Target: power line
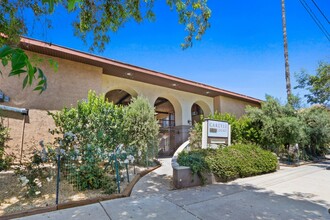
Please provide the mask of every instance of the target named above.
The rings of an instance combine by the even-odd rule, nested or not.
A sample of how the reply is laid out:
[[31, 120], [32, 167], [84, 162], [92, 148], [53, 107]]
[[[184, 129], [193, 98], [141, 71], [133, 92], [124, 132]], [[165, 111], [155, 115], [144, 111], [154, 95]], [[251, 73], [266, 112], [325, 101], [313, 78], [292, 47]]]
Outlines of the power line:
[[313, 3], [322, 15], [327, 21], [330, 25], [330, 22], [322, 11], [319, 7], [314, 0], [312, 0]]
[[306, 0], [299, 0], [300, 2], [311, 17], [323, 33], [330, 42], [330, 35], [327, 31], [322, 24], [315, 15], [311, 9], [305, 1]]

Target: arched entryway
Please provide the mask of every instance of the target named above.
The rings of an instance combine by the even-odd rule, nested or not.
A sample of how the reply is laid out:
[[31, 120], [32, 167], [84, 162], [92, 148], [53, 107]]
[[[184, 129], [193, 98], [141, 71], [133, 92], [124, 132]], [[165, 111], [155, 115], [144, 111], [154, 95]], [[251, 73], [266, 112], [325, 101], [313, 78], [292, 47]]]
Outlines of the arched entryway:
[[198, 104], [194, 103], [191, 108], [191, 112], [192, 124], [193, 125], [196, 123], [200, 122], [203, 116], [204, 116], [204, 112], [203, 110]]
[[199, 100], [194, 102], [191, 108], [191, 125], [193, 125], [201, 121], [202, 117], [208, 117], [212, 112], [210, 106], [206, 103], [203, 101]]
[[156, 115], [156, 119], [157, 119], [160, 126], [160, 134], [159, 132], [160, 143], [159, 145], [160, 155], [167, 155], [171, 154], [175, 146], [175, 132], [173, 128], [175, 127], [175, 111], [174, 107], [171, 102], [167, 99], [162, 97], [158, 97], [160, 98], [157, 98], [154, 104]]
[[124, 106], [129, 104], [130, 103], [132, 99], [132, 95], [124, 90], [120, 89], [114, 89], [116, 90], [112, 90], [106, 93], [105, 98], [107, 101], [112, 102], [117, 105], [124, 105]]

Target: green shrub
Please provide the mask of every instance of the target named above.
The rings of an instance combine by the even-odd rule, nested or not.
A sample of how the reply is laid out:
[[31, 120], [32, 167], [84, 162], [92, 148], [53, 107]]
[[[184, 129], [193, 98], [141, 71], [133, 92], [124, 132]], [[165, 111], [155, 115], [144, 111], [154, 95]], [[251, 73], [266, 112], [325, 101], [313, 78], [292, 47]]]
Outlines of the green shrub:
[[228, 181], [240, 177], [247, 177], [272, 172], [276, 170], [277, 166], [277, 157], [270, 152], [262, 149], [260, 147], [253, 145], [234, 145], [216, 150], [216, 154], [210, 156], [205, 159], [210, 169], [210, 171], [220, 178], [223, 181]]
[[52, 149], [49, 149], [48, 154], [52, 156], [51, 161], [56, 162], [57, 148], [60, 148], [61, 160], [61, 171], [70, 170], [65, 176], [69, 177], [75, 177], [77, 181], [73, 183], [79, 190], [94, 189], [98, 189], [102, 188], [103, 180], [114, 168], [107, 170], [103, 169], [102, 164], [109, 160], [109, 155], [114, 152], [115, 148], [120, 144], [124, 142], [124, 136], [125, 136], [123, 124], [124, 110], [122, 106], [117, 106], [112, 103], [105, 100], [104, 95], [96, 95], [95, 92], [89, 92], [87, 101], [82, 100], [78, 102], [77, 107], [66, 108], [59, 112], [55, 113], [49, 113], [53, 118], [57, 127], [51, 133], [56, 135], [56, 140]]
[[205, 182], [205, 178], [202, 173], [209, 172], [209, 170], [210, 170], [207, 163], [206, 164], [205, 158], [213, 152], [216, 150], [209, 149], [205, 150], [206, 149], [196, 149], [189, 152], [184, 152], [186, 151], [181, 152], [178, 156], [177, 162], [182, 166], [187, 166], [191, 168], [192, 174], [192, 175], [197, 174], [203, 185]]
[[287, 150], [291, 144], [292, 145], [298, 143], [302, 139], [303, 135], [303, 129], [304, 123], [298, 117], [297, 112], [290, 104], [283, 105], [276, 99], [270, 96], [266, 96], [266, 101], [262, 103], [261, 108], [253, 107], [246, 107], [247, 114], [254, 126], [259, 129], [260, 133], [260, 141], [259, 145], [266, 149], [271, 150], [278, 153], [281, 146], [286, 146]]
[[328, 153], [330, 145], [330, 113], [325, 107], [319, 106], [313, 106], [306, 109], [299, 110], [299, 119], [304, 122], [304, 128], [303, 126], [304, 136], [300, 143], [300, 148], [308, 154], [306, 155], [318, 156], [322, 156]]
[[[231, 142], [234, 144], [258, 144], [260, 141], [260, 129], [258, 125], [253, 122], [250, 118], [244, 116], [238, 119], [235, 116], [228, 113], [220, 114], [222, 113], [215, 113], [214, 115], [210, 115], [208, 118], [216, 120], [228, 122], [231, 126]], [[202, 134], [202, 121], [194, 125], [190, 132], [190, 138], [189, 136], [190, 145], [192, 149], [197, 149], [201, 148]]]
[[108, 176], [103, 176], [101, 180], [102, 189], [105, 194], [110, 194], [115, 193], [117, 189], [116, 180], [114, 177]]
[[6, 154], [5, 149], [7, 147], [6, 144], [7, 140], [8, 142], [9, 137], [9, 133], [8, 129], [4, 126], [2, 122], [2, 118], [0, 118], [0, 171], [5, 170], [7, 170], [10, 166], [11, 163], [13, 159], [11, 156]]
[[233, 145], [228, 147], [220, 148], [216, 150], [208, 149], [193, 150], [189, 152], [181, 152], [178, 157], [178, 163], [183, 166], [188, 166], [192, 169], [192, 174], [198, 174], [202, 181], [204, 180], [203, 173], [207, 172], [211, 172], [217, 176], [220, 180], [226, 182], [241, 177], [246, 177], [258, 175], [275, 171], [277, 167], [277, 157], [270, 152], [262, 149], [255, 145], [245, 145], [242, 144], [238, 145]]
[[[55, 113], [49, 113], [55, 121], [56, 128], [50, 132], [56, 136], [54, 146], [48, 149], [48, 156], [52, 162], [57, 162], [56, 156], [60, 151], [61, 159], [61, 171], [68, 170], [64, 174], [68, 179], [77, 179], [73, 183], [79, 190], [94, 189], [102, 189], [109, 193], [114, 191], [115, 182], [113, 182], [113, 177], [115, 172], [114, 163], [114, 154], [121, 163], [129, 158], [132, 163], [134, 160], [133, 154], [139, 163], [148, 164], [148, 158], [152, 159], [158, 152], [158, 125], [154, 116], [155, 114], [154, 109], [150, 104], [147, 99], [139, 97], [133, 99], [129, 106], [118, 106], [111, 102], [108, 102], [103, 95], [98, 95], [94, 92], [90, 91], [88, 94], [88, 100], [83, 100], [78, 102], [77, 107], [66, 108], [59, 112]], [[121, 165], [119, 169], [123, 168]]]
[[21, 164], [15, 168], [15, 174], [19, 176], [19, 179], [22, 185], [22, 187], [27, 189], [27, 193], [26, 196], [29, 197], [41, 196], [42, 186], [43, 188], [43, 182], [47, 177], [50, 178], [50, 174], [49, 169], [46, 168], [43, 163], [45, 162], [43, 159], [42, 153], [38, 151], [34, 151], [33, 155], [30, 157], [29, 162], [25, 164]]
[[155, 118], [155, 112], [154, 108], [146, 98], [142, 97], [132, 98], [132, 101], [129, 106], [126, 107], [124, 115], [125, 138], [126, 144], [130, 146], [130, 153], [134, 155], [137, 159], [140, 164], [144, 164], [148, 166], [148, 160], [155, 158], [158, 153], [158, 140], [159, 126], [157, 121]]

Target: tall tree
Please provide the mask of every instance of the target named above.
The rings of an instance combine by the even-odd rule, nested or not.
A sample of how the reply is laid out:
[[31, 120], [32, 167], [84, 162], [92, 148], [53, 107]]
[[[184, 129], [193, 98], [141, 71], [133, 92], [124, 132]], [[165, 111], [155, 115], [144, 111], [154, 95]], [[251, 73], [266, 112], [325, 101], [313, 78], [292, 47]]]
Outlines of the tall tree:
[[302, 71], [298, 74], [296, 75], [298, 86], [294, 87], [297, 88], [305, 89], [309, 92], [305, 95], [303, 95], [307, 98], [307, 102], [311, 104], [319, 104], [326, 105], [324, 106], [330, 105], [330, 65], [329, 63], [321, 62], [318, 67], [316, 71], [316, 75], [312, 75], [308, 74], [304, 71]]
[[282, 0], [282, 29], [283, 33], [284, 49], [285, 67], [285, 73], [286, 87], [287, 97], [288, 103], [291, 103], [291, 88], [290, 71], [289, 67], [288, 48], [287, 36], [286, 25], [286, 21], [285, 4], [285, 0]]

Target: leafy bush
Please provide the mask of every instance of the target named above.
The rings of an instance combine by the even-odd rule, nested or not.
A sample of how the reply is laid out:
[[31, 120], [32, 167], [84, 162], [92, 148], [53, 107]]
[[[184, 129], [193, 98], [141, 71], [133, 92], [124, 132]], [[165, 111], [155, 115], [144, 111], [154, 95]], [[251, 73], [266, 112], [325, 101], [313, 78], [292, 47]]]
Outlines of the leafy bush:
[[[250, 118], [244, 116], [238, 119], [235, 116], [228, 113], [220, 114], [222, 113], [215, 113], [214, 115], [210, 115], [208, 118], [216, 120], [228, 122], [231, 126], [231, 140], [234, 145], [240, 143], [247, 144], [251, 143], [254, 144], [258, 144], [260, 141], [260, 133], [258, 125], [253, 122]], [[202, 134], [202, 122], [200, 122], [195, 124], [191, 130], [189, 139], [191, 148], [196, 149], [201, 148]]]
[[260, 147], [253, 145], [234, 145], [217, 150], [215, 154], [210, 156], [206, 158], [206, 160], [212, 173], [219, 177], [223, 181], [227, 181], [232, 180], [239, 177], [246, 177], [258, 175], [275, 171], [277, 167], [277, 157], [270, 152], [262, 149]]
[[89, 92], [87, 101], [79, 101], [76, 107], [66, 108], [59, 112], [55, 113], [49, 113], [53, 118], [57, 127], [50, 132], [55, 135], [56, 139], [53, 147], [47, 150], [53, 163], [57, 161], [56, 155], [61, 154], [61, 169], [68, 178], [73, 178], [77, 180], [73, 183], [79, 190], [103, 188], [106, 192], [111, 193], [114, 191], [115, 181], [114, 160], [122, 162], [134, 161], [133, 153], [135, 157], [141, 157], [140, 163], [148, 165], [147, 158], [153, 158], [158, 152], [158, 125], [154, 115], [154, 109], [146, 99], [141, 97], [135, 98], [129, 106], [118, 106], [110, 102], [106, 101], [104, 95], [97, 96], [94, 92]]
[[233, 145], [228, 147], [220, 148], [216, 150], [208, 149], [193, 150], [187, 153], [185, 152], [181, 152], [178, 157], [178, 163], [183, 166], [189, 166], [192, 170], [192, 174], [197, 173], [199, 177], [203, 179], [202, 173], [209, 171], [219, 177], [221, 181], [227, 181], [235, 179], [239, 177], [247, 177], [272, 172], [276, 170], [277, 166], [277, 157], [270, 152], [262, 149], [255, 145], [242, 145]]
[[69, 109], [66, 108], [59, 112], [55, 113], [49, 113], [53, 118], [57, 127], [51, 133], [56, 135], [55, 147], [59, 152], [54, 149], [49, 149], [49, 152], [53, 157], [52, 161], [57, 162], [56, 154], [61, 153], [61, 170], [64, 171], [68, 169], [68, 176], [76, 177], [77, 181], [74, 183], [80, 190], [91, 189], [97, 189], [101, 188], [107, 175], [111, 175], [106, 170], [102, 168], [102, 164], [107, 161], [118, 145], [124, 141], [123, 123], [124, 111], [122, 106], [117, 106], [112, 103], [106, 101], [103, 95], [98, 96], [93, 92], [89, 92], [87, 101], [79, 101], [77, 107], [73, 107]]
[[155, 118], [155, 112], [154, 107], [150, 105], [149, 101], [143, 97], [136, 97], [138, 98], [133, 98], [131, 103], [127, 108], [124, 115], [125, 127], [125, 136], [127, 137], [126, 142], [129, 146], [133, 147], [133, 151], [132, 154], [138, 159], [140, 163], [145, 164], [144, 162], [148, 163], [148, 159], [154, 158], [158, 153], [158, 140], [159, 126], [157, 121]]
[[43, 149], [42, 151], [37, 151], [35, 150], [28, 163], [19, 165], [19, 166], [15, 168], [15, 174], [18, 175], [23, 188], [25, 187], [27, 190], [27, 196], [30, 197], [40, 196], [43, 183], [43, 181], [47, 179], [50, 180], [51, 176], [49, 170], [44, 166], [44, 162], [46, 162], [46, 158], [44, 154], [44, 147], [42, 143], [41, 142], [41, 147], [42, 145]]
[[301, 148], [309, 155], [318, 156], [322, 156], [328, 152], [330, 145], [330, 113], [325, 107], [319, 106], [313, 106], [309, 108], [299, 111], [299, 119], [304, 122], [304, 128], [303, 126], [304, 136], [300, 143]]
[[267, 95], [266, 101], [262, 103], [261, 109], [249, 107], [247, 109], [247, 115], [259, 132], [260, 136], [260, 145], [264, 148], [269, 149], [278, 154], [285, 151], [289, 158], [298, 156], [293, 151], [295, 151], [293, 146], [299, 143], [300, 159], [305, 159], [311, 156], [323, 156], [328, 151], [330, 144], [330, 113], [324, 106], [314, 106], [304, 109], [296, 110], [290, 105], [281, 105], [279, 101]]
[[301, 140], [303, 133], [302, 127], [304, 126], [303, 122], [298, 118], [297, 112], [292, 106], [288, 105], [280, 105], [279, 101], [270, 96], [266, 96], [266, 101], [262, 103], [261, 108], [251, 107], [246, 107], [247, 115], [256, 128], [259, 130], [260, 140], [259, 145], [274, 152], [278, 152], [280, 146], [284, 146], [288, 147], [297, 143]]
[[13, 158], [12, 157], [12, 156], [6, 154], [5, 149], [7, 147], [6, 144], [7, 140], [8, 142], [9, 137], [9, 133], [8, 129], [4, 126], [2, 122], [2, 118], [0, 118], [0, 171], [5, 170], [6, 170], [9, 168]]
[[105, 150], [109, 151], [113, 151], [115, 147], [124, 141], [125, 139], [123, 131], [123, 119], [124, 115], [122, 106], [115, 105], [111, 102], [107, 102], [104, 97], [104, 95], [97, 96], [94, 92], [89, 92], [87, 101], [78, 101], [77, 107], [73, 107], [69, 109], [65, 108], [61, 111], [57, 113], [49, 113], [53, 118], [57, 127], [53, 132], [53, 134], [74, 134], [78, 141], [83, 153], [88, 144], [100, 149], [103, 154]]
[[197, 174], [203, 185], [205, 182], [205, 178], [202, 173], [209, 172], [209, 170], [210, 170], [208, 165], [205, 160], [206, 156], [210, 155], [211, 153], [215, 151], [216, 150], [210, 149], [198, 149], [188, 152], [182, 151], [178, 156], [177, 162], [182, 166], [187, 166], [191, 168], [192, 174], [192, 175]]

